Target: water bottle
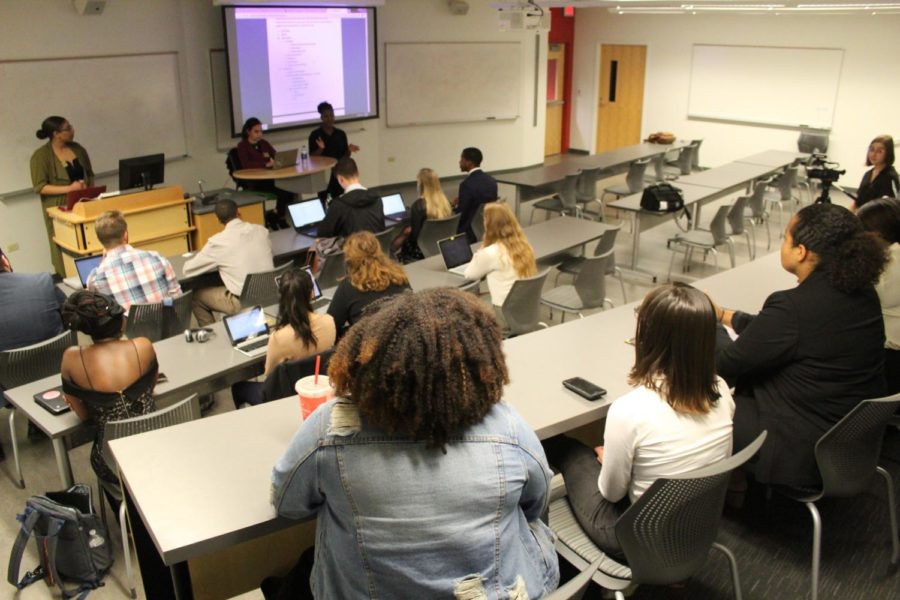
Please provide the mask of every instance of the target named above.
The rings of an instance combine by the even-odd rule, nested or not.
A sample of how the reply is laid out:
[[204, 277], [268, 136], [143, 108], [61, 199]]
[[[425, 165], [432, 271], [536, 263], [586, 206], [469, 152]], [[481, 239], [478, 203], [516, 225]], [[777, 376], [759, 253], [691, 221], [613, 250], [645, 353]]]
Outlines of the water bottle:
[[301, 145], [300, 156], [301, 165], [304, 167], [308, 166], [309, 159], [309, 155], [307, 145]]

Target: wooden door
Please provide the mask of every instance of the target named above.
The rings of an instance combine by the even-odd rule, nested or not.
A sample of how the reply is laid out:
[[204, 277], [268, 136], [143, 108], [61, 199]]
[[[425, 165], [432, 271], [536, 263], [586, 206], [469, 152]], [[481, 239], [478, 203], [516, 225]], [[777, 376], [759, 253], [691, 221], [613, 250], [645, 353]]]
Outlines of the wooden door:
[[545, 156], [560, 154], [562, 145], [562, 129], [564, 106], [564, 95], [565, 44], [550, 44], [548, 54], [545, 143]]
[[638, 143], [640, 142], [645, 70], [646, 46], [626, 45], [608, 45], [601, 45], [600, 84], [598, 99], [596, 151], [598, 153]]

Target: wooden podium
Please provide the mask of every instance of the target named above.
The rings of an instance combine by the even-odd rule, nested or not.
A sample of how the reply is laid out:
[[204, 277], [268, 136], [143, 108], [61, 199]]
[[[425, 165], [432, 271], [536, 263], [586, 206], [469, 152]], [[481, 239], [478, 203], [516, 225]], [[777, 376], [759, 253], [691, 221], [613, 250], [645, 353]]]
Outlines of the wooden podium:
[[117, 210], [122, 212], [128, 224], [129, 242], [134, 247], [158, 252], [166, 257], [190, 251], [190, 236], [192, 229], [189, 207], [192, 199], [185, 199], [182, 186], [171, 186], [152, 190], [125, 194], [76, 204], [71, 211], [64, 211], [56, 207], [47, 209], [49, 216], [53, 219], [54, 231], [53, 241], [60, 248], [66, 276], [77, 275], [73, 259], [102, 253], [103, 247], [97, 238], [94, 228], [94, 222], [103, 212]]

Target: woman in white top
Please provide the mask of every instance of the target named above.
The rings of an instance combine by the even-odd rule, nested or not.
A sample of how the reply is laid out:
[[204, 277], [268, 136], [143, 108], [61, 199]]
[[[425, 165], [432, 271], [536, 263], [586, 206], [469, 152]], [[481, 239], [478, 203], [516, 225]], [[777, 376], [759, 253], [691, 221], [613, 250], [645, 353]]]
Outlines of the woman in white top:
[[885, 332], [885, 363], [884, 367], [887, 383], [887, 394], [894, 394], [900, 392], [900, 200], [893, 198], [882, 198], [865, 203], [858, 211], [858, 216], [864, 229], [873, 234], [888, 254], [888, 261], [876, 287], [882, 309]]
[[667, 284], [654, 289], [645, 297], [638, 314], [635, 341], [635, 362], [628, 380], [636, 388], [611, 404], [606, 420], [604, 445], [593, 450], [570, 438], [560, 436], [544, 442], [549, 462], [560, 470], [565, 480], [569, 502], [577, 519], [590, 538], [606, 553], [621, 556], [621, 546], [614, 533], [615, 522], [622, 513], [645, 492], [656, 479], [686, 473], [729, 457], [732, 450], [732, 422], [734, 403], [727, 386], [715, 373], [716, 316], [712, 304], [702, 292], [682, 284]]
[[486, 276], [492, 304], [497, 307], [502, 306], [514, 282], [519, 279], [534, 276], [537, 272], [533, 249], [527, 240], [513, 212], [505, 203], [492, 202], [484, 205], [484, 238], [482, 248], [475, 253], [464, 274], [465, 278], [474, 281]]

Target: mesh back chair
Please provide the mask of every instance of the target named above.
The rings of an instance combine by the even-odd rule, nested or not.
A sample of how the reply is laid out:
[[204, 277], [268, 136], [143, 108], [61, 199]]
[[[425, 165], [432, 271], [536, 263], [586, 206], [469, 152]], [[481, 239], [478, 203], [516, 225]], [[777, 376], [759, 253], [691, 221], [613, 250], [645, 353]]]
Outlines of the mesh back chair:
[[552, 593], [544, 597], [545, 600], [580, 600], [591, 582], [594, 574], [600, 567], [602, 560], [597, 560]]
[[425, 221], [419, 234], [417, 242], [419, 248], [425, 258], [440, 254], [437, 242], [452, 236], [457, 233], [460, 218], [461, 214], [455, 214], [443, 219], [430, 219]]
[[382, 250], [387, 257], [392, 257], [392, 243], [398, 232], [399, 224], [390, 227], [381, 232], [374, 234], [380, 245]]
[[711, 547], [725, 554], [729, 562], [735, 598], [740, 600], [742, 596], [736, 559], [726, 547], [715, 542], [722, 513], [731, 471], [741, 466], [755, 454], [762, 445], [766, 436], [765, 431], [747, 447], [730, 457], [707, 467], [667, 479], [659, 479], [616, 521], [615, 532], [629, 566], [624, 566], [606, 555], [594, 545], [578, 524], [566, 498], [550, 499], [549, 524], [557, 537], [556, 546], [560, 555], [581, 570], [588, 564], [600, 560], [600, 565], [592, 579], [603, 587], [616, 592], [616, 598], [624, 598], [620, 591], [633, 584], [665, 585], [683, 581], [703, 567]]
[[612, 308], [613, 302], [606, 295], [606, 275], [608, 271], [609, 260], [613, 260], [613, 251], [610, 250], [604, 254], [585, 258], [579, 268], [572, 285], [557, 286], [541, 295], [541, 303], [549, 307], [551, 317], [553, 308], [563, 311], [562, 319], [563, 323], [567, 313], [574, 313], [583, 318], [583, 311], [588, 309], [602, 307], [608, 303]]
[[276, 279], [282, 275], [294, 265], [289, 262], [272, 270], [258, 273], [251, 273], [246, 276], [242, 289], [240, 297], [242, 307], [267, 306], [278, 304], [280, 296]]
[[324, 257], [324, 261], [320, 270], [316, 277], [320, 289], [324, 290], [336, 287], [341, 279], [346, 276], [346, 268], [345, 259], [343, 251], [338, 251]]
[[779, 229], [782, 233], [785, 225], [784, 220], [784, 206], [788, 205], [789, 211], [795, 200], [793, 196], [793, 189], [796, 185], [798, 174], [798, 166], [790, 166], [785, 169], [784, 173], [770, 182], [770, 187], [776, 188], [765, 193], [765, 201], [768, 206], [774, 206], [778, 208], [779, 218]]
[[[649, 158], [632, 162], [629, 166], [625, 185], [616, 185], [608, 187], [604, 189], [603, 196], [607, 194], [613, 195], [617, 198], [641, 192], [644, 188], [644, 177], [647, 167], [650, 162]], [[601, 198], [601, 215], [602, 213], [602, 196]]]
[[547, 328], [546, 324], [540, 321], [541, 292], [549, 272], [549, 268], [533, 276], [515, 281], [506, 298], [500, 310], [506, 324], [507, 329], [504, 333], [506, 337], [516, 336], [534, 331], [540, 328]]
[[664, 166], [665, 166], [665, 153], [661, 153], [651, 157], [649, 167], [648, 167], [651, 172], [649, 174], [645, 174], [644, 179], [645, 183], [655, 183], [662, 182], [666, 179]]
[[576, 174], [566, 175], [558, 192], [552, 197], [537, 201], [532, 204], [532, 210], [529, 221], [530, 225], [533, 221], [535, 210], [542, 210], [547, 211], [548, 217], [550, 212], [556, 212], [561, 215], [573, 215], [577, 217], [581, 217], [581, 207], [577, 201], [577, 189], [580, 173]]
[[320, 359], [320, 374], [327, 374], [327, 367], [333, 353], [331, 349], [309, 357], [281, 363], [266, 377], [263, 386], [263, 401], [267, 402], [295, 395], [295, 383], [301, 378], [315, 374], [315, 366], [317, 355]]
[[747, 244], [748, 256], [751, 260], [755, 258], [755, 241], [751, 233], [751, 230], [746, 227], [745, 214], [747, 206], [750, 197], [744, 196], [739, 196], [734, 202], [730, 211], [728, 212], [727, 219], [730, 229], [730, 236], [745, 236]]
[[818, 500], [829, 497], [851, 497], [868, 490], [872, 475], [876, 472], [884, 479], [887, 491], [887, 506], [890, 516], [892, 550], [891, 567], [895, 570], [900, 560], [900, 548], [893, 480], [890, 474], [878, 464], [883, 439], [887, 424], [900, 405], [900, 393], [889, 397], [862, 401], [818, 440], [815, 446], [815, 455], [822, 481], [821, 488], [773, 486], [776, 491], [792, 499], [805, 504], [811, 515], [813, 523], [811, 598], [817, 600], [821, 538], [821, 519], [815, 504]]
[[[599, 256], [607, 253], [613, 251], [617, 235], [621, 228], [621, 224], [604, 232], [598, 242], [593, 254], [595, 256]], [[559, 277], [564, 273], [569, 274], [576, 275], [585, 259], [585, 256], [569, 256], [563, 259], [561, 263], [557, 265], [558, 272], [554, 283], [558, 284]], [[622, 294], [623, 303], [628, 303], [622, 273], [616, 265], [614, 252], [608, 262], [606, 275], [617, 277], [620, 283]]]
[[[577, 181], [575, 198], [581, 209], [583, 215], [588, 204], [597, 200], [597, 183], [601, 177], [602, 167], [583, 169]], [[603, 220], [603, 215], [599, 212], [597, 215], [598, 220]]]
[[133, 304], [130, 308], [126, 323], [125, 336], [130, 339], [145, 337], [155, 342], [180, 334], [190, 328], [192, 296], [192, 291], [188, 291], [177, 298], [171, 300], [171, 306], [166, 306], [164, 302], [145, 304]]
[[[484, 236], [484, 211], [486, 203], [482, 203], [478, 208], [471, 223], [472, 230], [478, 241], [482, 241]], [[503, 199], [498, 199], [497, 202], [503, 202]]]
[[692, 171], [695, 153], [700, 144], [698, 141], [693, 141], [688, 146], [682, 147], [677, 160], [674, 165], [669, 165], [664, 168], [667, 179], [676, 179], [683, 175], [689, 175]]
[[744, 215], [745, 222], [750, 225], [753, 237], [755, 240], [755, 229], [756, 225], [765, 225], [767, 237], [767, 251], [771, 246], [771, 236], [770, 232], [768, 215], [765, 199], [765, 192], [770, 180], [765, 179], [756, 181], [753, 185], [753, 189], [752, 193], [749, 197], [747, 207], [745, 208]]
[[734, 242], [726, 231], [726, 222], [732, 207], [729, 205], [719, 206], [716, 214], [710, 224], [710, 230], [696, 229], [681, 233], [668, 240], [668, 245], [671, 251], [671, 255], [668, 274], [668, 279], [671, 280], [671, 273], [674, 265], [675, 255], [680, 246], [685, 249], [685, 257], [683, 270], [688, 270], [690, 255], [695, 248], [704, 250], [704, 260], [708, 253], [712, 252], [716, 260], [716, 264], [718, 268], [718, 252], [717, 247], [724, 245], [728, 247], [730, 261], [733, 268], [736, 264]]
[[[107, 445], [110, 441], [191, 421], [200, 418], [200, 407], [197, 394], [193, 395], [169, 407], [149, 414], [122, 420], [108, 422], [105, 427], [105, 440], [104, 455], [108, 465], [116, 465]], [[131, 597], [137, 598], [131, 561], [131, 549], [129, 543], [126, 503], [123, 499], [119, 507], [119, 520], [122, 544], [125, 560], [127, 578]], [[109, 490], [113, 495], [121, 496], [121, 490], [113, 489], [98, 478], [97, 483], [100, 490], [100, 513], [106, 524], [105, 498], [104, 489]]]
[[702, 138], [698, 140], [692, 140], [691, 144], [693, 148], [691, 164], [691, 171], [699, 171], [706, 170], [706, 168], [700, 166], [699, 157], [699, 151], [703, 141]]
[[[29, 346], [0, 352], [0, 387], [9, 390], [59, 373], [62, 355], [66, 349], [77, 344], [77, 336], [74, 330], [69, 330], [43, 342]], [[18, 449], [15, 424], [16, 410], [10, 406], [9, 424], [11, 441], [18, 485], [23, 489], [25, 488]]]

